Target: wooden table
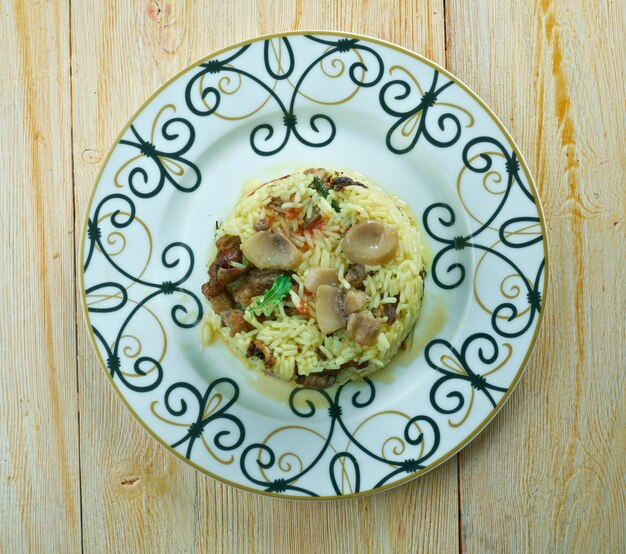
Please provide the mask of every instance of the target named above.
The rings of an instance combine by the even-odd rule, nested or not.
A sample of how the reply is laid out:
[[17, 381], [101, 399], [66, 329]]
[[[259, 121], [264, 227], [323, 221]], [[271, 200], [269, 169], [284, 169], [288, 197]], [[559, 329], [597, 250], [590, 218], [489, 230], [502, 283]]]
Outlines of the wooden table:
[[[192, 2], [108, 0], [6, 0], [0, 4], [3, 60], [0, 100], [2, 148], [2, 269], [0, 397], [0, 551], [5, 552], [369, 552], [626, 552], [625, 378], [626, 143], [624, 65], [626, 61], [626, 2], [453, 0], [356, 2], [263, 0]], [[151, 439], [122, 407], [91, 349], [77, 296], [77, 249], [86, 202], [103, 158], [122, 126], [155, 89], [193, 61], [233, 42], [264, 33], [298, 29], [342, 29], [376, 36], [415, 50], [446, 67], [475, 89], [511, 130], [536, 177], [546, 215], [551, 248], [550, 294], [538, 343], [520, 386], [495, 421], [466, 449], [438, 469], [409, 484], [381, 494], [338, 503], [296, 503], [255, 496], [215, 482], [177, 460]]]

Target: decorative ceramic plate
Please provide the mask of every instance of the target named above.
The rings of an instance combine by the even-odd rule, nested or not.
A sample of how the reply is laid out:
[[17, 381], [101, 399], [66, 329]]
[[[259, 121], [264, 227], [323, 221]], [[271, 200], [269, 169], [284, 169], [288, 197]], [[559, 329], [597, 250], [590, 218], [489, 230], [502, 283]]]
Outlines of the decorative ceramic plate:
[[[154, 94], [131, 120], [107, 156], [90, 201], [83, 237], [82, 300], [94, 348], [114, 388], [140, 423], [171, 452], [203, 472], [242, 489], [281, 497], [330, 498], [352, 496], [390, 488], [425, 473], [456, 453], [483, 429], [509, 396], [521, 376], [535, 341], [543, 310], [547, 268], [545, 228], [535, 185], [514, 142], [497, 118], [473, 92], [446, 71], [419, 55], [376, 39], [334, 32], [298, 32], [257, 38], [221, 51], [185, 70]], [[363, 380], [320, 391], [305, 390], [249, 369], [220, 341], [204, 344], [206, 305], [200, 291], [217, 221], [229, 213], [245, 182], [268, 180], [299, 168], [319, 166], [357, 172], [407, 202], [420, 221], [430, 254], [423, 309], [409, 347], [386, 369]]]

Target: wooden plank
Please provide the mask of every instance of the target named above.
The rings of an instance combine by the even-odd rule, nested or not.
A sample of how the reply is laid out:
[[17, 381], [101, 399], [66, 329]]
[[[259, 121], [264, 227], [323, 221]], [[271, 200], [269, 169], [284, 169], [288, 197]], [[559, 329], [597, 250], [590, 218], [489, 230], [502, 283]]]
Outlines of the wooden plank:
[[8, 55], [1, 67], [0, 130], [3, 153], [1, 164], [2, 199], [0, 211], [3, 233], [3, 257], [0, 265], [2, 298], [0, 305], [0, 394], [2, 408], [0, 420], [0, 552], [46, 551], [75, 552], [80, 550], [80, 498], [75, 346], [73, 248], [73, 214], [71, 154], [69, 7], [65, 1], [51, 3], [3, 2], [0, 7], [0, 47]]
[[[362, 551], [454, 551], [458, 547], [456, 460], [412, 484], [379, 495], [340, 503], [306, 504], [272, 500], [240, 492], [198, 474], [170, 456], [150, 439], [125, 411], [100, 370], [81, 323], [79, 330], [78, 352], [81, 407], [81, 451], [84, 506], [84, 544], [87, 551], [100, 551], [113, 544], [120, 550], [259, 552]], [[153, 90], [192, 61], [239, 40], [291, 28], [335, 28], [368, 34], [391, 40], [425, 54], [439, 62], [445, 61], [442, 2], [423, 2], [417, 11], [412, 2], [329, 3], [266, 1], [204, 3], [145, 2], [132, 4], [119, 0], [102, 9], [98, 1], [72, 3], [74, 157], [76, 180], [76, 226], [80, 229], [87, 199], [101, 162], [120, 128]]]
[[[194, 532], [195, 472], [169, 454], [147, 435], [118, 399], [98, 363], [87, 335], [82, 313], [78, 311], [78, 339], [81, 457], [82, 472], [84, 549], [88, 552], [120, 551], [133, 552], [189, 552]], [[72, 2], [72, 89], [76, 222], [76, 244], [78, 249], [87, 202], [101, 163], [116, 136], [138, 107], [166, 80], [187, 62], [188, 32], [184, 7], [162, 3], [161, 9], [155, 2], [129, 2], [122, 0], [108, 3], [104, 10], [100, 1]], [[80, 262], [76, 271], [83, 270]]]
[[621, 76], [626, 59], [623, 44], [626, 16], [623, 2], [596, 2], [592, 11], [582, 2], [553, 3], [546, 0], [533, 3], [518, 1], [510, 3], [478, 2], [470, 12], [461, 1], [447, 1], [448, 58], [449, 67], [479, 93], [513, 132], [537, 179], [546, 212], [551, 251], [549, 298], [539, 342], [521, 385], [496, 421], [460, 455], [462, 552], [534, 551], [541, 552], [625, 552], [626, 546], [623, 523], [626, 519], [624, 446], [624, 309], [625, 249], [624, 216], [626, 208], [624, 173], [626, 166], [624, 106], [625, 88]]

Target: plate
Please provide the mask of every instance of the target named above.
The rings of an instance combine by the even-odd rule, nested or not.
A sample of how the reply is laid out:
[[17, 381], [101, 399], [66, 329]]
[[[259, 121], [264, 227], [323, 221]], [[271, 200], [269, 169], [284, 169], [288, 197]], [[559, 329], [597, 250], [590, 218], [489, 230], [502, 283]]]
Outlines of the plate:
[[[515, 143], [498, 119], [468, 87], [435, 63], [393, 44], [354, 34], [314, 31], [267, 35], [217, 52], [180, 73], [156, 92], [130, 120], [106, 157], [89, 203], [82, 240], [81, 295], [92, 343], [112, 385], [134, 416], [165, 448], [199, 470], [223, 482], [252, 492], [300, 499], [350, 497], [398, 485], [425, 473], [455, 454], [483, 429], [509, 396], [522, 374], [536, 338], [544, 306], [547, 275], [545, 226], [536, 187]], [[229, 213], [244, 183], [268, 180], [299, 168], [319, 166], [355, 171], [407, 202], [421, 223], [430, 257], [423, 311], [409, 346], [386, 369], [368, 379], [322, 391], [307, 391], [251, 370], [218, 340], [209, 343], [201, 288], [217, 221]]]

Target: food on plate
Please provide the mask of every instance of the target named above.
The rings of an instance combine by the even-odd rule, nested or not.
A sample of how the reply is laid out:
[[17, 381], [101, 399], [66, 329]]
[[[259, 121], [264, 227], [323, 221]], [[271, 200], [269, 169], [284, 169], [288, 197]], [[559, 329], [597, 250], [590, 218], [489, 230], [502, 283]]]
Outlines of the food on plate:
[[389, 362], [413, 327], [419, 315], [423, 294], [424, 260], [419, 227], [405, 204], [357, 175], [312, 167], [262, 184], [247, 186], [229, 216], [219, 223], [208, 267], [208, 280], [201, 289], [209, 304], [208, 320], [230, 346], [256, 367], [278, 378], [293, 381], [305, 388], [321, 389], [369, 374], [384, 367]]

